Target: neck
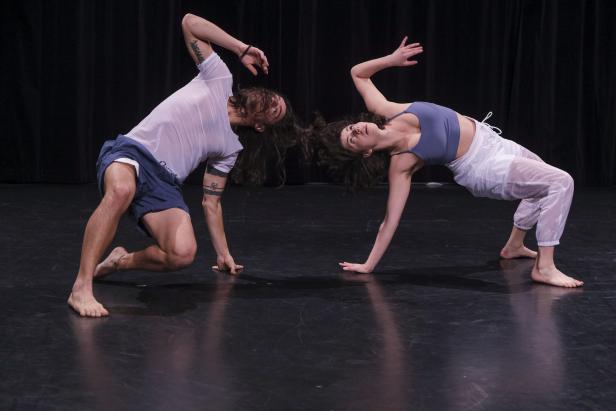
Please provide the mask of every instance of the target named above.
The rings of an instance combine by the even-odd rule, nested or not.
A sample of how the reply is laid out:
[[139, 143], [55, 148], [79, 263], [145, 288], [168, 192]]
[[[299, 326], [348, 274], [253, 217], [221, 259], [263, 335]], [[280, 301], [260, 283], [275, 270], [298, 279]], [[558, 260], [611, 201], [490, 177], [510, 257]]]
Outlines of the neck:
[[230, 100], [228, 100], [227, 105], [227, 110], [230, 124], [232, 127], [239, 126], [250, 126], [248, 119], [244, 116], [231, 104]]
[[384, 130], [382, 130], [381, 137], [377, 143], [374, 149], [376, 151], [386, 151], [390, 153], [396, 153], [406, 151], [408, 148], [408, 140], [403, 133], [390, 126], [386, 126]]

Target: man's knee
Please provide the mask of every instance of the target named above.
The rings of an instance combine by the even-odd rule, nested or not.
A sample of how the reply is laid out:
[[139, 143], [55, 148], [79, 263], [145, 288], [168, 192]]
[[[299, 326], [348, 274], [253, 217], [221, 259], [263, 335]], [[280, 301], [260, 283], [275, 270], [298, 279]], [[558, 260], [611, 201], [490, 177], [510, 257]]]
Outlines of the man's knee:
[[178, 270], [186, 267], [192, 264], [194, 260], [196, 255], [197, 247], [196, 242], [190, 242], [188, 243], [174, 246], [171, 250], [167, 251], [167, 263], [168, 269], [173, 270]]
[[105, 191], [103, 199], [111, 207], [124, 209], [129, 205], [133, 198], [135, 191], [135, 184], [131, 181], [113, 181], [105, 187]]

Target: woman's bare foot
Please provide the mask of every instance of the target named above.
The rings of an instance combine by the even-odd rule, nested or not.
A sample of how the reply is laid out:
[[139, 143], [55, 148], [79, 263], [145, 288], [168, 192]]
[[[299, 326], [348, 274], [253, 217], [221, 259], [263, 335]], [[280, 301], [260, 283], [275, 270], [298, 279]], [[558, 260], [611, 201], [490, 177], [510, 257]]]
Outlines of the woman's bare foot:
[[118, 270], [118, 264], [120, 259], [129, 253], [122, 247], [115, 247], [111, 252], [108, 257], [99, 264], [97, 266], [94, 273], [94, 279], [100, 279]]
[[501, 258], [507, 259], [522, 258], [537, 258], [537, 252], [529, 249], [523, 245], [516, 247], [505, 245], [500, 253]]
[[84, 288], [76, 288], [74, 287], [68, 299], [68, 303], [80, 316], [87, 317], [97, 317], [108, 316], [109, 312], [95, 299], [91, 291], [88, 291]]
[[563, 273], [554, 266], [546, 268], [539, 268], [536, 264], [531, 272], [531, 276], [534, 281], [556, 286], [560, 287], [573, 288], [582, 286], [584, 284], [583, 282], [568, 276]]

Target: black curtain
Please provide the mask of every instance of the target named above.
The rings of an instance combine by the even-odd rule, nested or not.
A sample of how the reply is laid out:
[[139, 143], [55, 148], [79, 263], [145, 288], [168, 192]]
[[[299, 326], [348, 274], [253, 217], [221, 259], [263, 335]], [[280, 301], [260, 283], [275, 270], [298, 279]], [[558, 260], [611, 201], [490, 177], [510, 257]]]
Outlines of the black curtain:
[[[268, 54], [272, 70], [268, 77], [252, 78], [229, 52], [218, 50], [242, 87], [260, 83], [280, 90], [289, 97], [298, 116], [309, 122], [316, 110], [329, 119], [363, 110], [363, 103], [354, 89], [348, 73], [352, 64], [391, 52], [406, 34], [425, 46], [418, 66], [388, 70], [375, 76], [375, 82], [390, 100], [404, 102], [427, 99], [481, 120], [488, 110], [495, 113], [489, 122], [504, 129], [504, 136], [525, 145], [552, 164], [571, 173], [580, 185], [614, 185], [616, 179], [616, 2], [584, 0], [422, 0], [341, 1], [229, 0], [192, 1], [184, 0], [20, 1], [2, 2], [2, 43], [0, 182], [93, 182], [96, 157], [103, 141], [130, 130], [163, 99], [192, 78], [196, 72], [182, 42], [180, 20], [187, 11], [204, 16], [246, 42], [257, 45]], [[423, 180], [443, 180], [451, 178], [443, 167], [433, 167], [420, 174]], [[313, 173], [307, 180], [320, 180], [324, 176]]]

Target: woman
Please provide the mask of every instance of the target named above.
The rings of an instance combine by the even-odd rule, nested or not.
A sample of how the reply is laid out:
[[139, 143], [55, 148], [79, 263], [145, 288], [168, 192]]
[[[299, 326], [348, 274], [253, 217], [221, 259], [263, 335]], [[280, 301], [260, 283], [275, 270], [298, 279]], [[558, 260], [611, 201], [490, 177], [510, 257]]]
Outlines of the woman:
[[[339, 264], [344, 270], [365, 273], [372, 272], [385, 252], [396, 230], [409, 194], [413, 174], [425, 164], [442, 164], [452, 170], [456, 182], [465, 187], [475, 196], [511, 200], [522, 200], [515, 214], [512, 232], [500, 255], [505, 259], [521, 257], [537, 258], [530, 277], [535, 281], [562, 287], [578, 287], [584, 284], [558, 270], [554, 263], [554, 247], [559, 243], [573, 195], [573, 180], [567, 173], [545, 163], [536, 155], [518, 144], [500, 137], [489, 125], [461, 115], [448, 108], [425, 102], [397, 103], [388, 101], [369, 79], [372, 75], [388, 67], [409, 66], [418, 62], [410, 59], [424, 50], [419, 43], [407, 44], [407, 36], [392, 54], [356, 65], [351, 69], [351, 76], [369, 111], [377, 116], [387, 118], [380, 127], [375, 122], [339, 123], [335, 126], [341, 147], [366, 158], [378, 151], [388, 152], [391, 156], [389, 168], [389, 194], [386, 214], [369, 257], [363, 264], [344, 262]], [[539, 249], [537, 253], [525, 247], [523, 242], [525, 233], [535, 225]]]

